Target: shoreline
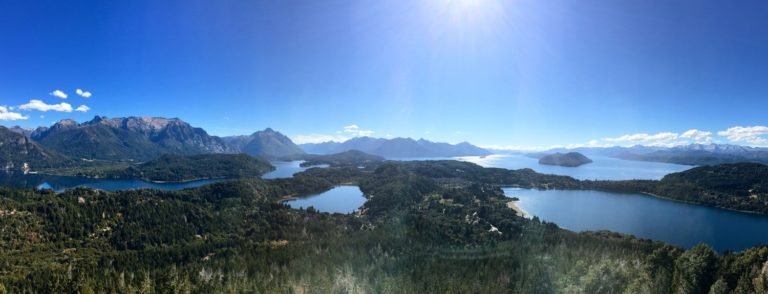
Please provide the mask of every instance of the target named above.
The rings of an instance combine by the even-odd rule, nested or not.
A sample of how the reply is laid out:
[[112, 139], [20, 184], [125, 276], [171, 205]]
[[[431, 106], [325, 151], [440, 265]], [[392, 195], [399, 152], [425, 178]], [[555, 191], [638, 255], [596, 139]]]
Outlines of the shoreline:
[[[282, 203], [294, 200], [308, 198], [316, 196], [336, 188], [341, 187], [347, 187], [351, 186], [360, 188], [359, 187], [356, 183], [352, 182], [345, 182], [337, 185], [332, 186], [330, 189], [320, 192], [314, 194], [306, 195], [290, 194], [282, 196], [281, 196], [275, 201], [278, 203]], [[365, 194], [363, 194], [363, 197], [365, 197]], [[366, 196], [366, 200], [367, 202], [367, 198]]]
[[[719, 209], [729, 211], [743, 213], [758, 215], [764, 216], [768, 216], [768, 214], [760, 212], [754, 211], [741, 210], [713, 205], [709, 205], [705, 203], [682, 200], [663, 196], [648, 192], [639, 192], [639, 194], [665, 200], [682, 203], [687, 204], [707, 207]], [[603, 191], [606, 192], [608, 191]]]
[[530, 214], [529, 214], [524, 210], [515, 204], [519, 201], [512, 200], [507, 202], [507, 207], [515, 211], [517, 215], [517, 216], [525, 218], [530, 218]]

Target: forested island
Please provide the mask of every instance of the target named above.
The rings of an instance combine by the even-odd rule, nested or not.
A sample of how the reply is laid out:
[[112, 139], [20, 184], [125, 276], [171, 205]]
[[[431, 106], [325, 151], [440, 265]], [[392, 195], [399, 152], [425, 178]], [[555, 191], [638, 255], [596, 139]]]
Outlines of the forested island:
[[303, 156], [305, 161], [300, 164], [303, 167], [307, 167], [320, 165], [341, 166], [349, 165], [350, 166], [361, 166], [373, 163], [378, 163], [383, 161], [386, 159], [380, 156], [368, 154], [364, 152], [356, 150], [350, 150], [334, 154], [324, 155], [307, 154]]
[[167, 154], [146, 162], [136, 164], [124, 163], [110, 163], [92, 164], [72, 169], [53, 169], [47, 172], [53, 174], [78, 176], [94, 178], [129, 179], [139, 179], [152, 182], [180, 182], [210, 179], [257, 178], [270, 171], [275, 169], [269, 162], [242, 153], [240, 154], [209, 154], [187, 155], [175, 155]]
[[[264, 180], [256, 179], [222, 182], [198, 188], [178, 191], [136, 190], [113, 192], [80, 188], [57, 194], [50, 190], [0, 188], [0, 292], [214, 292], [489, 292], [542, 293], [565, 292], [590, 293], [750, 293], [767, 291], [768, 274], [762, 270], [768, 257], [768, 247], [757, 247], [738, 253], [718, 254], [704, 244], [687, 250], [661, 243], [608, 232], [574, 233], [542, 221], [518, 217], [501, 190], [502, 186], [581, 189], [600, 185], [561, 176], [538, 174], [529, 169], [515, 170], [484, 168], [471, 163], [452, 161], [425, 161], [417, 162], [384, 162], [364, 168], [350, 166], [308, 170], [289, 179]], [[343, 183], [358, 185], [368, 200], [354, 215], [320, 213], [313, 209], [293, 209], [279, 202], [286, 196], [314, 195]]]
[[577, 167], [591, 162], [593, 161], [582, 154], [577, 152], [569, 152], [567, 153], [557, 153], [546, 155], [538, 159], [539, 164], [550, 165], [555, 165], [567, 167]]

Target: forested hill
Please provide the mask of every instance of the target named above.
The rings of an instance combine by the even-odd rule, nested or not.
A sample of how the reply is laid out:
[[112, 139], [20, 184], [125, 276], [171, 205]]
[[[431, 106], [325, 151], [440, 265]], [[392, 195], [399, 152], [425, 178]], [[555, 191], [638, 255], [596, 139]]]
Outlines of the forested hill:
[[[543, 176], [528, 170], [508, 171], [449, 161], [403, 163], [387, 162], [376, 168], [336, 167], [309, 170], [290, 179], [233, 181], [179, 191], [136, 190], [111, 192], [80, 188], [55, 195], [50, 189], [41, 191], [0, 188], [0, 285], [0, 291], [12, 293], [39, 292], [71, 293], [136, 292], [308, 292], [420, 292], [547, 293], [567, 292], [586, 293], [748, 293], [766, 291], [767, 274], [761, 270], [768, 259], [768, 247], [759, 247], [736, 254], [719, 255], [704, 245], [688, 250], [608, 232], [574, 233], [560, 229], [556, 225], [517, 217], [496, 182], [512, 185], [539, 187], [573, 180], [567, 177]], [[320, 213], [313, 209], [295, 210], [279, 202], [286, 197], [315, 194], [342, 183], [358, 184], [368, 200], [357, 213], [349, 215]]]
[[587, 189], [594, 189], [627, 192], [641, 192], [672, 199], [735, 210], [768, 214], [768, 165], [756, 163], [736, 163], [697, 167], [681, 172], [669, 174], [660, 181], [585, 181], [583, 187]]
[[114, 171], [107, 174], [108, 177], [144, 179], [150, 181], [174, 182], [222, 178], [257, 178], [274, 169], [272, 165], [265, 161], [245, 154], [201, 154], [188, 156], [172, 155], [164, 155], [156, 159], [119, 171]]
[[300, 165], [304, 167], [326, 164], [333, 166], [343, 166], [348, 165], [357, 166], [361, 166], [372, 163], [379, 163], [385, 160], [383, 157], [369, 154], [356, 150], [350, 150], [348, 151], [326, 155], [308, 154], [303, 156], [304, 162]]

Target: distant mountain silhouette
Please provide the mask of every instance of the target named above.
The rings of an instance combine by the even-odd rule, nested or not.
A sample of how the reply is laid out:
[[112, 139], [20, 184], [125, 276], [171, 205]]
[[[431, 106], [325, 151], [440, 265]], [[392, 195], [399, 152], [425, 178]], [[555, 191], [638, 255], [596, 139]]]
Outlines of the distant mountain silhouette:
[[223, 138], [230, 146], [238, 151], [254, 156], [265, 158], [295, 158], [306, 153], [295, 144], [286, 136], [270, 128], [268, 128], [262, 131], [258, 131], [250, 135], [240, 136], [232, 136]]
[[454, 144], [432, 142], [424, 139], [414, 140], [410, 138], [397, 138], [389, 139], [365, 137], [357, 137], [341, 143], [337, 142], [328, 142], [316, 144], [303, 144], [299, 146], [308, 153], [317, 154], [325, 154], [338, 153], [351, 150], [358, 150], [366, 153], [390, 158], [397, 157], [443, 157], [466, 156], [483, 156], [493, 154], [489, 151], [466, 142]]

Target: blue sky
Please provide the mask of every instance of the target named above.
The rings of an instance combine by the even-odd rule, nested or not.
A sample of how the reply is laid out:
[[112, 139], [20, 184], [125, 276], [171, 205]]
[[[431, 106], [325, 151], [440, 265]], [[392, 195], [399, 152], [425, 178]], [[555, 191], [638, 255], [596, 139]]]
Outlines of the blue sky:
[[[179, 117], [216, 135], [246, 134], [269, 126], [303, 142], [328, 138], [342, 139], [357, 135], [422, 137], [447, 142], [469, 141], [480, 145], [527, 146], [633, 144], [676, 144], [695, 141], [767, 145], [768, 69], [768, 4], [764, 1], [648, 1], [601, 0], [567, 1], [513, 0], [287, 1], [0, 1], [0, 107], [1, 124], [34, 127], [69, 117], [82, 122], [96, 115]], [[66, 100], [49, 94], [57, 89], [67, 94]], [[89, 99], [75, 93], [78, 88], [93, 94]]]

